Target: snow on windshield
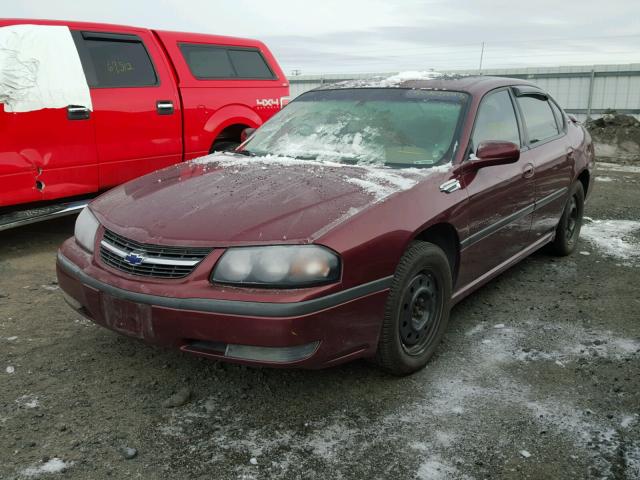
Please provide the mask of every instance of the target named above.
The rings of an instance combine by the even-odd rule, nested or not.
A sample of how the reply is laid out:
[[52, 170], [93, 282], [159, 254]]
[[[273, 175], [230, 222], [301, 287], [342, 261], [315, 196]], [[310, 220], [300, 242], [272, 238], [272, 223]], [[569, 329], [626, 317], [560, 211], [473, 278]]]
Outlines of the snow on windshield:
[[452, 158], [456, 130], [467, 95], [459, 92], [427, 91], [418, 89], [367, 88], [318, 90], [306, 93], [294, 101], [255, 132], [242, 149], [261, 156], [271, 154], [295, 158], [327, 160], [352, 164], [385, 165], [397, 167], [431, 167]]
[[[342, 118], [333, 123], [324, 123], [316, 126], [304, 135], [294, 132], [286, 133], [278, 137], [270, 146], [270, 150], [277, 152], [280, 156], [305, 158], [311, 156], [319, 160], [339, 161], [344, 158], [352, 159], [362, 163], [375, 163], [385, 156], [382, 144], [377, 141], [382, 136], [378, 128], [367, 126], [356, 132], [345, 132], [349, 124], [349, 120]], [[339, 149], [335, 147], [339, 144]]]

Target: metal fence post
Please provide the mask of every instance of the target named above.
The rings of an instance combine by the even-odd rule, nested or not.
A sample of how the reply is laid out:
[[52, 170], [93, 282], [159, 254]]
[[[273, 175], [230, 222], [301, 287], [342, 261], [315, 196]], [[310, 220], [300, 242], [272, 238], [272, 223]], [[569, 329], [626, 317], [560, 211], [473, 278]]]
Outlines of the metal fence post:
[[587, 120], [591, 120], [592, 101], [594, 84], [595, 76], [595, 70], [596, 69], [592, 68], [591, 73], [589, 85], [589, 89], [587, 107]]

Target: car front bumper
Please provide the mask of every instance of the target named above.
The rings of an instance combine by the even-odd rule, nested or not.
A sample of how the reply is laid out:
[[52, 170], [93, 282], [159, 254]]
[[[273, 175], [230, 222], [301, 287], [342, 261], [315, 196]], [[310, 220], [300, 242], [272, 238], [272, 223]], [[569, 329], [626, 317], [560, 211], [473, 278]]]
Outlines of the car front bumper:
[[[173, 346], [194, 354], [246, 364], [311, 368], [322, 368], [360, 357], [370, 357], [375, 353], [390, 281], [389, 277], [351, 289], [302, 302], [260, 302], [223, 300], [215, 298], [180, 298], [166, 296], [166, 284], [160, 289], [152, 282], [145, 284], [143, 279], [123, 279], [105, 269], [100, 269], [100, 278], [90, 274], [96, 272], [96, 262], [92, 255], [80, 249], [71, 238], [61, 248], [57, 258], [57, 277], [66, 301], [74, 309], [94, 322], [119, 333], [138, 338], [152, 344]], [[132, 282], [144, 285], [144, 293], [122, 287]]]

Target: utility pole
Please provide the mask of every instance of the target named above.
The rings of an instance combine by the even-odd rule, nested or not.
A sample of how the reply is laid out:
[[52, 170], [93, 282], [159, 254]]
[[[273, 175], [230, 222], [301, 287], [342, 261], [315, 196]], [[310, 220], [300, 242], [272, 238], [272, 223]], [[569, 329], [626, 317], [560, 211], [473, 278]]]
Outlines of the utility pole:
[[481, 49], [479, 67], [479, 72], [478, 72], [481, 76], [482, 72], [483, 55], [484, 53], [485, 43], [484, 40], [481, 44]]

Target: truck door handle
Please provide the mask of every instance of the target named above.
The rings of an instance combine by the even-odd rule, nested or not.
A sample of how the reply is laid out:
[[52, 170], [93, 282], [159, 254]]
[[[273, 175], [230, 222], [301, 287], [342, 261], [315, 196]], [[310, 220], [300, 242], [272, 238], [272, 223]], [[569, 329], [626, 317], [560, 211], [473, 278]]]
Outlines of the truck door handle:
[[85, 120], [90, 118], [90, 110], [86, 107], [74, 105], [69, 105], [67, 108], [67, 116], [68, 120]]
[[531, 163], [527, 163], [524, 167], [522, 175], [525, 178], [529, 178], [533, 177], [535, 171], [534, 169], [534, 165]]
[[161, 115], [170, 115], [174, 113], [174, 105], [172, 101], [166, 100], [158, 100], [156, 103], [156, 109], [158, 114]]

